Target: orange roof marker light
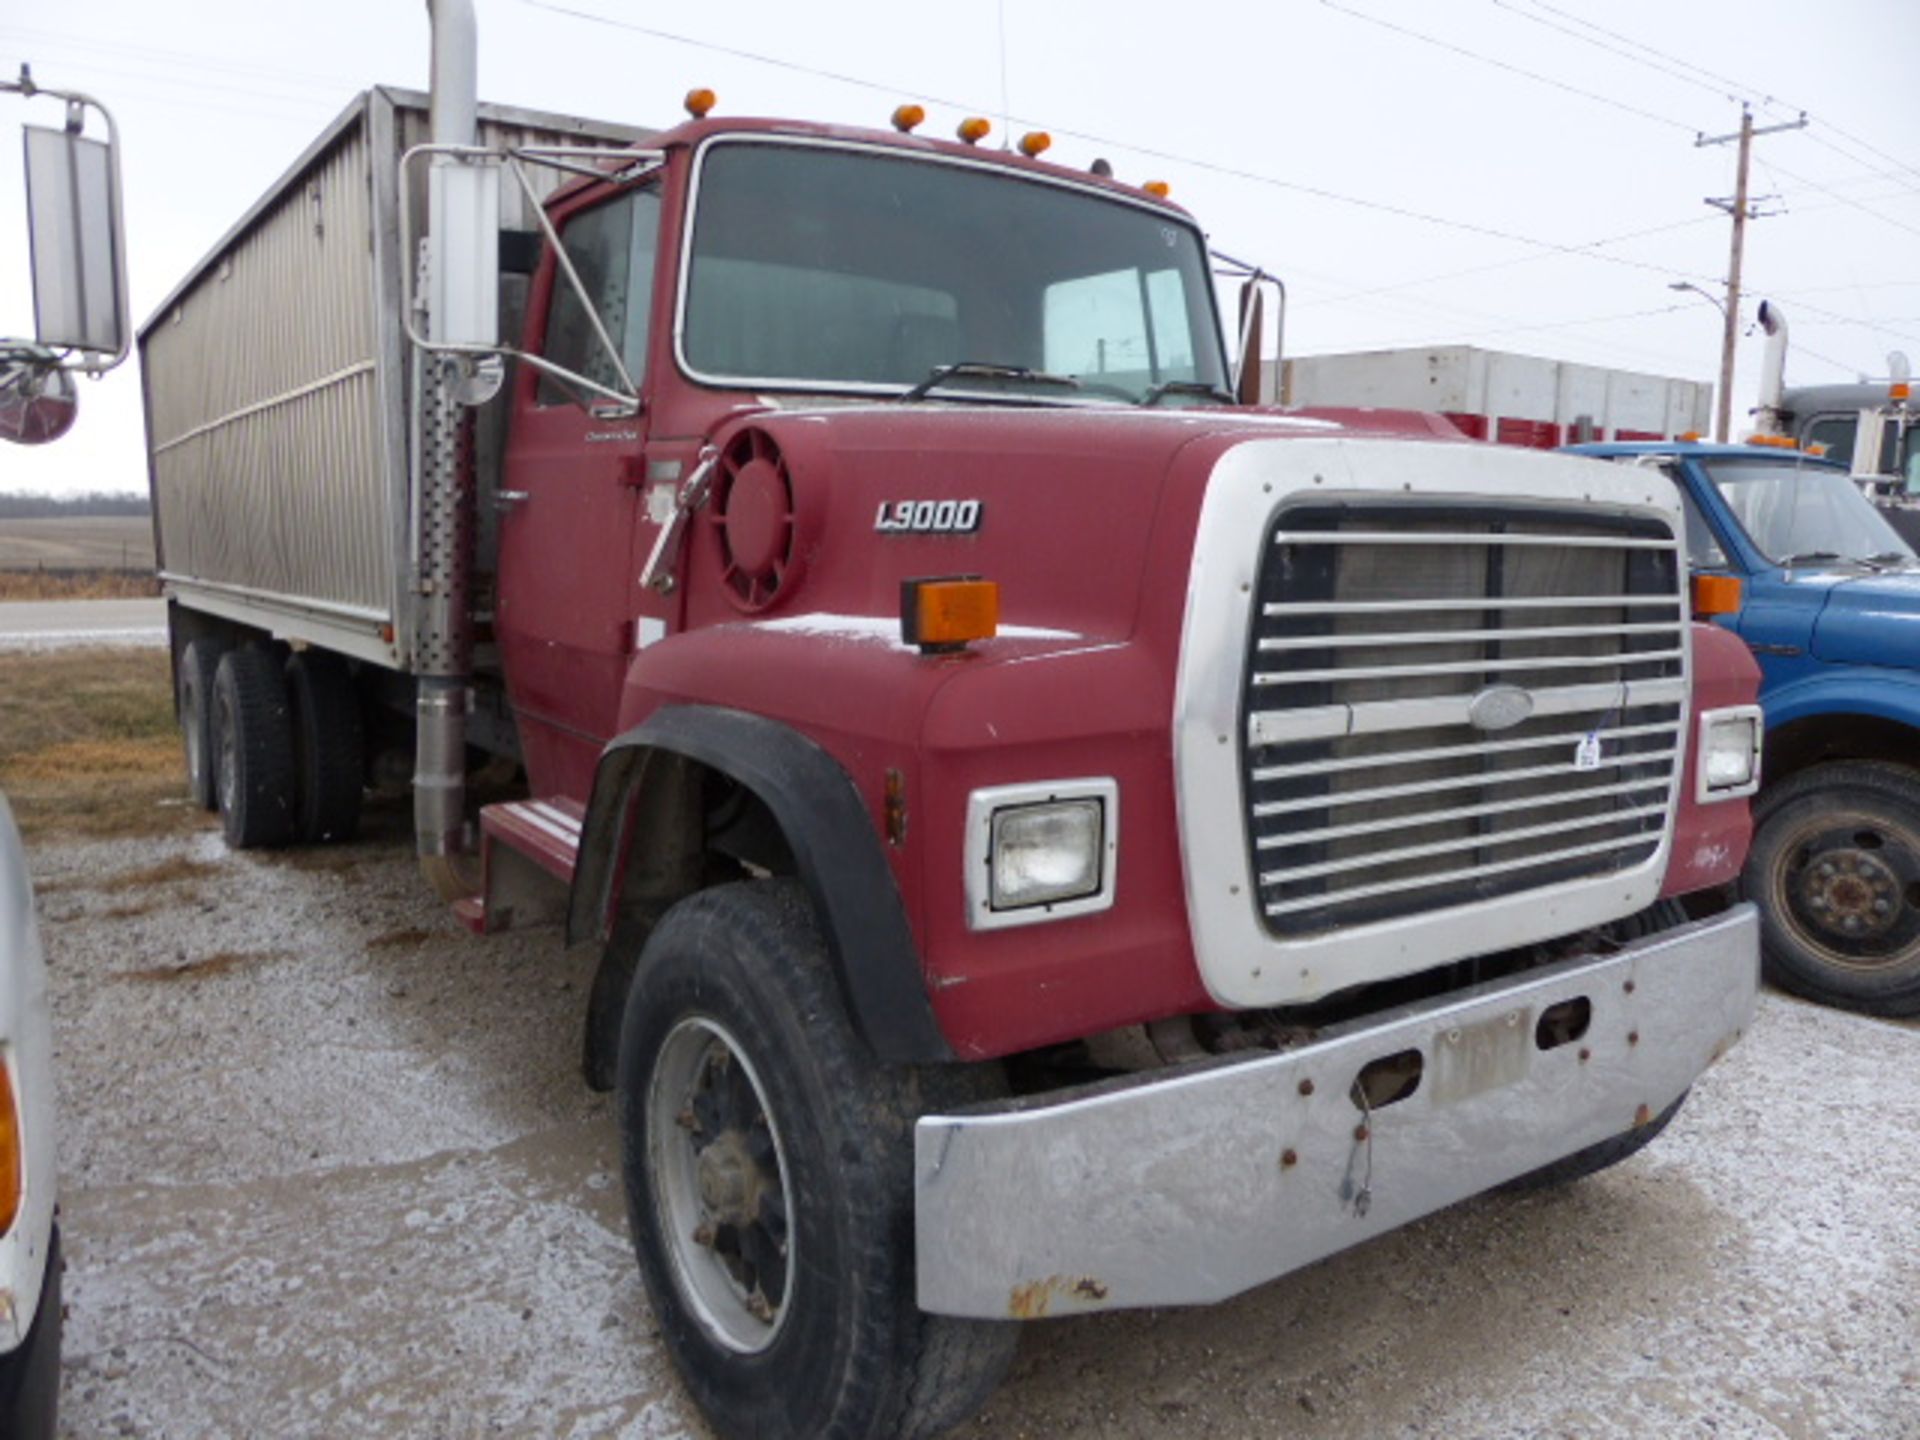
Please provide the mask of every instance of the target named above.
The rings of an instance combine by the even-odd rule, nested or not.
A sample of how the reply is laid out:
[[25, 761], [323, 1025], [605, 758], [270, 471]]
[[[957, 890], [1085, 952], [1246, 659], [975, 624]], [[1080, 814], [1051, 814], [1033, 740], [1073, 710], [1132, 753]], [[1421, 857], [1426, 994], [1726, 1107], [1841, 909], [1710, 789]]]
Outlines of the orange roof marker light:
[[1022, 136], [1019, 142], [1019, 150], [1028, 158], [1036, 158], [1050, 148], [1052, 143], [1050, 134], [1040, 131], [1031, 131]]
[[928, 654], [962, 650], [968, 642], [992, 637], [998, 632], [998, 585], [977, 575], [904, 580], [901, 585], [902, 640]]
[[897, 106], [892, 113], [891, 122], [894, 128], [903, 134], [910, 133], [925, 121], [926, 115], [925, 108], [917, 104], [908, 103]]
[[1902, 402], [1908, 400], [1911, 394], [1911, 387], [1910, 382], [1903, 380], [1894, 380], [1889, 387], [1889, 399], [1895, 402]]
[[686, 93], [683, 103], [689, 115], [696, 120], [704, 119], [717, 103], [717, 96], [711, 88], [695, 88]]
[[1159, 199], [1167, 199], [1170, 194], [1170, 186], [1167, 182], [1159, 180], [1152, 180], [1147, 182], [1141, 187], [1143, 191]]
[[963, 120], [957, 128], [957, 136], [965, 144], [976, 145], [990, 134], [992, 128], [990, 121], [981, 117], [970, 117]]

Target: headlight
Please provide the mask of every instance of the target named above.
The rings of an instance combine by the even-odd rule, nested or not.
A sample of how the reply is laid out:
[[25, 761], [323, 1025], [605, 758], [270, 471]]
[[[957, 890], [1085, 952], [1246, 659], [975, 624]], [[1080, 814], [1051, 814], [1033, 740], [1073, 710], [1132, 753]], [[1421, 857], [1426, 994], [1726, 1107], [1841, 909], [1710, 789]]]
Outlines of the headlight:
[[1082, 914], [1111, 907], [1117, 852], [1117, 785], [1112, 779], [1085, 779], [1044, 784], [996, 787], [973, 792], [969, 799], [965, 889], [971, 928], [987, 929]]
[[1740, 706], [1701, 712], [1699, 719], [1696, 764], [1696, 800], [1702, 803], [1750, 795], [1758, 789], [1763, 725], [1762, 711], [1757, 706]]

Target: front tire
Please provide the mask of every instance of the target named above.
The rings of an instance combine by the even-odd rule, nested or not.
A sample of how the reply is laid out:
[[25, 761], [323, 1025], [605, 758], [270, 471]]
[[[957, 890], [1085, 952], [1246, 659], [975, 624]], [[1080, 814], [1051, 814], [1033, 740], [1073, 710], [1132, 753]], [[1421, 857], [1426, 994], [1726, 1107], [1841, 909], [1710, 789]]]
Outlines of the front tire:
[[1811, 766], [1761, 796], [1755, 808], [1755, 838], [1743, 875], [1743, 888], [1762, 910], [1762, 960], [1768, 980], [1807, 998], [1883, 1016], [1902, 1017], [1920, 1014], [1920, 775], [1892, 764], [1844, 762]]
[[785, 879], [722, 885], [679, 902], [655, 927], [639, 959], [623, 1017], [616, 1089], [628, 1207], [639, 1264], [667, 1344], [690, 1391], [722, 1436], [782, 1440], [827, 1436], [858, 1440], [931, 1437], [960, 1422], [983, 1402], [1005, 1372], [1017, 1340], [1014, 1326], [926, 1315], [914, 1303], [913, 1122], [925, 1110], [988, 1098], [996, 1087], [980, 1067], [918, 1070], [880, 1065], [851, 1028], [805, 890]]

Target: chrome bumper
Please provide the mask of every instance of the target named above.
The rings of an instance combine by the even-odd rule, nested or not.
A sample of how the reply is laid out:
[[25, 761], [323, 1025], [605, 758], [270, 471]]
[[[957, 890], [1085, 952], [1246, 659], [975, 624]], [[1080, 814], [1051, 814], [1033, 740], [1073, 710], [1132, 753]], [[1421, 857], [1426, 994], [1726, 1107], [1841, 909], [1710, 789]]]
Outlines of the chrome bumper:
[[[1127, 1307], [1211, 1302], [1241, 1292], [1630, 1129], [1671, 1104], [1738, 1039], [1754, 1013], [1759, 978], [1757, 912], [1744, 904], [1719, 917], [1666, 932], [1605, 956], [1584, 958], [1378, 1016], [1283, 1053], [1217, 1060], [1087, 1088], [1053, 1103], [1022, 1102], [920, 1119], [915, 1132], [918, 1304], [933, 1314], [1008, 1319]], [[1412, 1095], [1365, 1116], [1350, 1096], [1354, 1079], [1367, 1063], [1411, 1048], [1420, 1051], [1424, 1071]], [[1535, 1028], [1544, 1010], [1583, 997], [1592, 1005], [1589, 1028], [1571, 1042], [1541, 1050]]]

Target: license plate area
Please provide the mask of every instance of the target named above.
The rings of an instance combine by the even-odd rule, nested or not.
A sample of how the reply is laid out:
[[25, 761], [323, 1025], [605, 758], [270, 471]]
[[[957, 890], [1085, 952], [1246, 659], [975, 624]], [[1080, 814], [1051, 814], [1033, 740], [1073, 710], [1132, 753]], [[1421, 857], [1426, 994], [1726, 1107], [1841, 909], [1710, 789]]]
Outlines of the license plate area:
[[1451, 1027], [1436, 1032], [1431, 1050], [1431, 1096], [1433, 1103], [1442, 1104], [1463, 1100], [1510, 1084], [1527, 1075], [1532, 1059], [1533, 1026], [1531, 1009], [1516, 1009], [1475, 1022]]

